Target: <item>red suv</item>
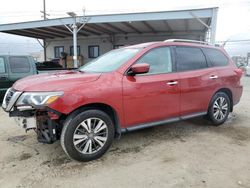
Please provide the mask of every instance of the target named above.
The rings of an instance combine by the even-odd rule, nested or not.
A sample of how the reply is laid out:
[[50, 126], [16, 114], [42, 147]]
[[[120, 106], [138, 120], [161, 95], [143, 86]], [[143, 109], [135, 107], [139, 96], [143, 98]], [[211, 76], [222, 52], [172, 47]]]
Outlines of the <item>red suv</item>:
[[34, 129], [40, 142], [52, 143], [60, 139], [62, 147], [67, 155], [71, 158], [80, 161], [88, 161], [99, 158], [107, 151], [115, 137], [120, 137], [121, 133], [200, 116], [207, 116], [215, 126], [225, 122], [229, 113], [233, 111], [233, 106], [238, 103], [242, 94], [242, 87], [240, 80], [242, 73], [234, 64], [222, 48], [204, 44], [194, 41], [168, 40], [163, 42], [146, 43], [113, 50], [74, 71], [66, 71], [30, 76], [16, 82], [13, 87], [9, 89], [5, 96], [2, 106], [5, 111], [27, 130]]

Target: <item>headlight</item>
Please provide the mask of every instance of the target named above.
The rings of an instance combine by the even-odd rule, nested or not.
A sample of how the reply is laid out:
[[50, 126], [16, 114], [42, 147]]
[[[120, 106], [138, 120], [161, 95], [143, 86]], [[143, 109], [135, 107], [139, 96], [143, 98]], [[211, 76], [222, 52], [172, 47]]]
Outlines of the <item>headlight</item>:
[[47, 105], [53, 102], [59, 98], [59, 97], [63, 95], [63, 92], [24, 92], [19, 98], [16, 104], [16, 106], [21, 106], [25, 105], [38, 106]]

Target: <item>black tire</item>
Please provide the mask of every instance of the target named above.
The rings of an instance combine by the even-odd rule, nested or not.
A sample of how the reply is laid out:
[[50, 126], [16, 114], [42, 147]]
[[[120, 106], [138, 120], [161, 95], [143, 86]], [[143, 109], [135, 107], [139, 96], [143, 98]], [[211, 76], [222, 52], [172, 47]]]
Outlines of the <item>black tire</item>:
[[[214, 126], [218, 126], [224, 123], [227, 119], [230, 112], [231, 106], [230, 100], [227, 94], [223, 92], [217, 92], [212, 98], [210, 103], [207, 116], [210, 121], [211, 121]], [[223, 104], [220, 104], [218, 103], [221, 103], [222, 99], [224, 100]], [[217, 106], [216, 103], [220, 105], [219, 106], [219, 108], [214, 107]], [[226, 107], [227, 105], [227, 110], [225, 110], [225, 105]], [[223, 106], [224, 108], [222, 108]], [[223, 116], [224, 114], [224, 118]], [[217, 109], [219, 110], [216, 110]], [[219, 116], [216, 116], [217, 115]]]
[[[94, 160], [102, 156], [109, 148], [114, 138], [114, 126], [113, 122], [109, 116], [105, 112], [98, 110], [85, 110], [87, 111], [80, 112], [76, 115], [73, 114], [67, 118], [64, 124], [63, 129], [61, 135], [61, 145], [66, 154], [72, 159], [78, 161], [83, 162]], [[99, 125], [95, 125], [95, 119], [96, 121], [100, 120], [104, 122], [102, 128], [106, 123], [105, 129], [101, 130], [106, 132], [97, 133], [100, 134], [105, 135], [106, 141], [102, 146], [95, 139], [96, 137], [100, 137], [100, 135], [95, 136], [94, 129]], [[79, 125], [87, 121], [87, 128], [89, 124], [89, 122], [86, 120], [89, 119], [91, 118], [90, 123], [90, 127], [95, 127], [92, 129], [90, 128], [91, 132], [90, 134], [87, 130], [83, 128], [86, 126]], [[94, 142], [97, 149], [94, 153], [84, 153], [85, 147], [89, 147], [86, 152], [92, 151], [94, 144]], [[85, 140], [76, 145], [77, 141], [79, 141], [82, 139], [75, 140], [75, 137], [80, 135]], [[90, 135], [93, 131], [92, 138]], [[90, 143], [87, 142], [91, 142], [91, 147]], [[79, 131], [78, 133], [77, 135], [77, 131]], [[103, 142], [103, 140], [100, 141]], [[83, 151], [82, 149], [83, 146]]]

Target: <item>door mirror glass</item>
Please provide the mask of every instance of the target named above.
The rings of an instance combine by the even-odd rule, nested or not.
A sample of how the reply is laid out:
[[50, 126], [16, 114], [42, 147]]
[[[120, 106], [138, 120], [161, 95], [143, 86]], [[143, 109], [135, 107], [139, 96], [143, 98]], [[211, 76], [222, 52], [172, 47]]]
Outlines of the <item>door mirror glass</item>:
[[148, 73], [150, 68], [150, 65], [146, 63], [139, 63], [141, 64], [136, 64], [132, 65], [130, 70], [129, 73], [130, 75], [133, 74], [131, 75], [140, 74]]

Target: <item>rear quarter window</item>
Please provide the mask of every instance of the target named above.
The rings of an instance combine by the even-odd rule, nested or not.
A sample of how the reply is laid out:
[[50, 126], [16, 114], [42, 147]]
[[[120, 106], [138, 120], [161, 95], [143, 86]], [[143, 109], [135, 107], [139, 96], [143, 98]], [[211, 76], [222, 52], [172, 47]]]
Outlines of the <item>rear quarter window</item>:
[[211, 63], [212, 66], [224, 66], [228, 64], [228, 58], [219, 50], [215, 49], [203, 48], [203, 50], [206, 55], [208, 59]]
[[205, 68], [209, 67], [207, 65], [206, 59], [201, 49], [200, 48], [192, 47], [176, 47], [177, 61], [177, 70], [179, 71], [183, 71], [196, 70]]
[[30, 66], [29, 59], [26, 57], [9, 57], [9, 61], [10, 69], [12, 73], [26, 73], [30, 72]]

